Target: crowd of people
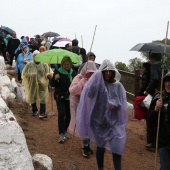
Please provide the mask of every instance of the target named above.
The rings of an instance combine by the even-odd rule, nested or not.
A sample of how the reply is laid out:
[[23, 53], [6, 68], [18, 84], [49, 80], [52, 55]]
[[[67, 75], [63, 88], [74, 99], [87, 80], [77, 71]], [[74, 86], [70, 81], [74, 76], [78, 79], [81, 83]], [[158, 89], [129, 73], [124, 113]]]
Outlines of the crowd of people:
[[[56, 42], [50, 42], [46, 36], [42, 39], [39, 34], [32, 38], [26, 36], [22, 36], [20, 41], [16, 36], [16, 32], [13, 31], [11, 35], [6, 31], [0, 31], [0, 53], [3, 60], [11, 66], [15, 59], [15, 71], [18, 76], [18, 81], [24, 85], [26, 94], [26, 101], [32, 106], [32, 116], [39, 115], [40, 120], [48, 117], [46, 110], [46, 104], [48, 100], [49, 86], [54, 87], [54, 97], [58, 112], [58, 142], [63, 143], [70, 138], [69, 134], [76, 135], [82, 139], [82, 153], [84, 157], [89, 157], [93, 152], [90, 147], [90, 143], [95, 144], [97, 148], [96, 153], [96, 159], [99, 170], [104, 170], [104, 154], [106, 149], [112, 152], [114, 166], [115, 170], [121, 170], [121, 156], [124, 150], [126, 142], [126, 127], [128, 119], [127, 112], [127, 104], [126, 93], [124, 88], [120, 81], [121, 76], [113, 63], [109, 60], [105, 59], [101, 65], [95, 63], [96, 55], [91, 51], [87, 53], [85, 49], [78, 46], [78, 41], [76, 38], [62, 48], [69, 51], [78, 54], [80, 58], [80, 63], [72, 63], [70, 56], [64, 56], [60, 64], [49, 65], [48, 63], [37, 62], [34, 58], [37, 54], [56, 48], [52, 45]], [[146, 149], [156, 148], [156, 131], [157, 127], [158, 111], [161, 111], [159, 143], [158, 141], [161, 170], [170, 170], [170, 72], [164, 76], [163, 82], [164, 90], [160, 95], [161, 74], [162, 70], [161, 63], [161, 54], [155, 53], [151, 53], [149, 58], [150, 62], [142, 63], [141, 70], [142, 79], [141, 83], [141, 87], [138, 95], [143, 97], [136, 111], [137, 113], [142, 107], [142, 101], [149, 93], [153, 98], [150, 107], [144, 110], [147, 127], [147, 140]], [[36, 102], [40, 101], [39, 112]]]

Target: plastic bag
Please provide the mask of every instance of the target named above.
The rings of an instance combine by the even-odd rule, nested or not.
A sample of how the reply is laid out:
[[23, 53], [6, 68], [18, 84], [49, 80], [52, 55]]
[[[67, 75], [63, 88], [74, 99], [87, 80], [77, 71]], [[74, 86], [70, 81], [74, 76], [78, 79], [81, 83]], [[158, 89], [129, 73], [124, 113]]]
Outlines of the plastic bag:
[[144, 104], [147, 109], [149, 109], [151, 103], [152, 97], [150, 94], [148, 94], [143, 101]]

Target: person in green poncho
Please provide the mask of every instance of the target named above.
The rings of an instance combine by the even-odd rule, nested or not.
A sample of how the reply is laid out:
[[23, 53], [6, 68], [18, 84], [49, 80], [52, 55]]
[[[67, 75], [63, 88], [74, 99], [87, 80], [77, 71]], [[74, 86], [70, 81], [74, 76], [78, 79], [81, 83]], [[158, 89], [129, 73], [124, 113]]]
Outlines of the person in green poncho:
[[71, 67], [72, 67], [72, 63], [71, 58], [66, 56], [66, 57], [63, 58], [61, 62], [61, 67], [57, 70], [56, 70], [50, 83], [51, 87], [55, 87], [54, 98], [56, 101], [58, 112], [58, 123], [59, 137], [58, 141], [59, 143], [63, 143], [65, 140], [69, 138], [68, 134], [67, 133], [67, 129], [69, 125], [70, 121], [70, 106], [69, 91], [69, 87], [72, 81], [76, 74]]
[[[37, 100], [40, 100], [40, 107], [39, 118], [45, 118], [47, 117], [46, 112], [46, 104], [48, 97], [48, 93], [49, 95], [48, 89], [49, 79], [52, 78], [53, 74], [53, 72], [49, 66], [45, 63], [37, 62], [34, 60], [34, 61], [27, 64], [24, 68], [22, 72], [22, 78], [25, 89], [26, 95], [26, 99], [27, 103], [31, 104], [32, 108], [32, 116], [36, 116], [38, 113], [38, 109], [36, 103]], [[37, 50], [35, 50], [33, 54], [33, 58], [34, 57], [40, 52]]]

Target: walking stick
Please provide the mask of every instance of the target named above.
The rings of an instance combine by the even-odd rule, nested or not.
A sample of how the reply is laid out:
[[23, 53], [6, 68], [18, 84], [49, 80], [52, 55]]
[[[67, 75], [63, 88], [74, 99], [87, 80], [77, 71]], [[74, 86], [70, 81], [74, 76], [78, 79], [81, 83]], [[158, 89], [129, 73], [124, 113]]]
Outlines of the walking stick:
[[91, 46], [90, 51], [91, 52], [94, 39], [97, 26], [96, 24], [93, 37]]
[[82, 47], [83, 49], [83, 38], [81, 34]]
[[[160, 119], [160, 113], [161, 109], [159, 109], [158, 115], [157, 130], [156, 141], [156, 145], [155, 160], [155, 170], [158, 170], [157, 162], [158, 150], [158, 141], [159, 133]], [[167, 42], [168, 30], [169, 26], [169, 22], [168, 20], [167, 27], [166, 36], [165, 40], [164, 51], [163, 59], [162, 60], [163, 66], [164, 67], [165, 60], [166, 48]], [[160, 95], [160, 99], [162, 99], [162, 95], [163, 83], [164, 72], [164, 68], [163, 68], [162, 69], [162, 73], [161, 82]]]

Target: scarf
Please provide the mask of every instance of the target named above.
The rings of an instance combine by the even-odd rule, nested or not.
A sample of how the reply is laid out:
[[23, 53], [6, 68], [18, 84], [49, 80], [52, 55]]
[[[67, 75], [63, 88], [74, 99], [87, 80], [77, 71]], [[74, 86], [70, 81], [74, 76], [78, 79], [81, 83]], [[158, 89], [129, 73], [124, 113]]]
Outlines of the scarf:
[[69, 75], [68, 76], [70, 80], [71, 83], [72, 81], [72, 76], [73, 70], [74, 69], [70, 68], [69, 72], [62, 67], [61, 66], [58, 70], [59, 72], [65, 75]]

